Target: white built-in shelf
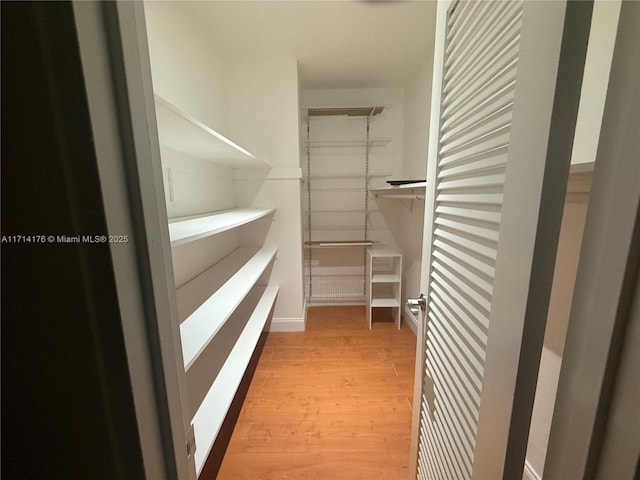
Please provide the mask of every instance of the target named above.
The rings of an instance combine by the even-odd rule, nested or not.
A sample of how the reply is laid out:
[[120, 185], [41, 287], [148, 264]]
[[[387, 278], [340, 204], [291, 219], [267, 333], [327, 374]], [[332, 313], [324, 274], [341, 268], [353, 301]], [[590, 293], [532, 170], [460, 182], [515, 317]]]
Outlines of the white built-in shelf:
[[400, 304], [397, 299], [393, 298], [376, 298], [371, 300], [371, 307], [398, 307], [401, 305]]
[[374, 283], [398, 283], [400, 282], [400, 278], [398, 275], [394, 274], [372, 274], [371, 282]]
[[278, 287], [268, 285], [227, 359], [193, 418], [194, 431], [197, 448], [195, 454], [195, 461], [197, 473], [199, 475], [224, 420], [245, 372], [274, 304], [278, 291]]
[[258, 158], [239, 145], [219, 133], [209, 126], [183, 111], [163, 98], [156, 94], [155, 98], [156, 112], [160, 145], [169, 149], [183, 153], [193, 157], [199, 158], [234, 168], [245, 168], [270, 166], [270, 163]]
[[424, 199], [426, 190], [426, 182], [418, 182], [414, 183], [406, 184], [398, 186], [392, 186], [369, 190], [371, 197], [377, 198]]
[[180, 218], [170, 221], [169, 226], [169, 231], [171, 246], [173, 247], [232, 229], [257, 220], [275, 212], [275, 208], [265, 209], [250, 209], [234, 209], [196, 217]]
[[[180, 330], [185, 370], [189, 368], [198, 356], [206, 347], [273, 261], [277, 252], [275, 247], [264, 247], [260, 249], [240, 248], [177, 290], [176, 295], [179, 304], [187, 304], [200, 301], [199, 292], [206, 291], [207, 287], [216, 282], [220, 278], [228, 279], [223, 285], [218, 288], [180, 324]], [[250, 257], [239, 269], [237, 257], [242, 258]], [[192, 305], [179, 307], [179, 311], [192, 310]]]

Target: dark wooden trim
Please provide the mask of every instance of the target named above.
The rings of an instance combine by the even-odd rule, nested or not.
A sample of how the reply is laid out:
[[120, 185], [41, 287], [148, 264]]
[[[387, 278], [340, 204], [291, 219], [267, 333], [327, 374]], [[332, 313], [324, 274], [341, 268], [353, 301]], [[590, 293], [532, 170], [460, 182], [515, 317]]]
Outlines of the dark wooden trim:
[[[81, 236], [107, 235], [107, 228], [74, 15], [71, 2], [1, 2], [2, 96], [1, 228], [4, 238], [30, 237], [32, 241], [8, 240], [1, 244], [2, 438], [2, 479], [52, 478], [131, 479], [144, 478], [144, 467], [138, 431], [112, 259], [108, 243], [80, 242]], [[78, 239], [67, 243], [58, 236]]]

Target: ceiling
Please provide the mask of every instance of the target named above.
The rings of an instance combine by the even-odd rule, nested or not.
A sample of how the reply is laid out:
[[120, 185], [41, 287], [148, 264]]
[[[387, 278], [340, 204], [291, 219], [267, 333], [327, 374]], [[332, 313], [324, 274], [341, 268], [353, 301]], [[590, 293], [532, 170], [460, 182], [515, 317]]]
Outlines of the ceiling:
[[195, 13], [211, 40], [223, 46], [223, 54], [230, 58], [252, 58], [285, 55], [298, 59], [301, 85], [306, 88], [339, 88], [402, 87], [425, 62], [432, 62], [436, 1], [339, 1], [335, 0], [261, 1], [236, 0], [232, 1], [205, 1], [191, 3]]

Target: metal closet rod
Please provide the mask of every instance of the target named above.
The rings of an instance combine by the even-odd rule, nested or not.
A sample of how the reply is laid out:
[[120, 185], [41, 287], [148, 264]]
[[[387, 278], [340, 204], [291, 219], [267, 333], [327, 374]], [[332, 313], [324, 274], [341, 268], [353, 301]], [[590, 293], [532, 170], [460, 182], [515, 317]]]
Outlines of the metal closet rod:
[[309, 117], [328, 116], [373, 116], [381, 114], [385, 107], [383, 106], [368, 106], [364, 107], [342, 107], [308, 108], [307, 112]]
[[424, 200], [425, 196], [424, 194], [376, 194], [372, 194], [374, 198], [386, 198], [403, 199], [407, 199]]
[[365, 247], [372, 246], [374, 242], [369, 240], [348, 241], [335, 240], [331, 241], [310, 241], [304, 242], [304, 245], [308, 247], [322, 248], [337, 247], [346, 247], [363, 246]]

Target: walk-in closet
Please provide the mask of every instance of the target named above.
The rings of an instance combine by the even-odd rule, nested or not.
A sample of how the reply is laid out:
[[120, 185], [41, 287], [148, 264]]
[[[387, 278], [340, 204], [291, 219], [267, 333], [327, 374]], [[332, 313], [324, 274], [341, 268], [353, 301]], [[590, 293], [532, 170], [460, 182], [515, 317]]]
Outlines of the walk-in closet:
[[576, 1], [372, 0], [2, 2], [2, 478], [144, 478], [152, 480], [305, 480], [630, 479], [639, 477], [640, 247], [640, 2], [613, 0]]
[[[422, 242], [434, 4], [418, 2], [400, 6], [349, 3], [329, 4], [286, 2], [271, 4], [211, 2], [193, 3], [145, 3], [145, 14], [177, 306], [183, 360], [196, 475], [208, 476], [219, 468], [245, 395], [258, 358], [288, 354], [265, 340], [265, 333], [314, 331], [318, 326], [308, 324], [307, 313], [315, 308], [312, 321], [321, 322], [326, 308], [351, 308], [343, 322], [365, 335], [360, 341], [339, 337], [341, 325], [329, 322], [323, 335], [345, 342], [368, 342], [390, 326], [371, 352], [370, 365], [391, 375], [387, 381], [409, 380], [405, 388], [385, 401], [399, 402], [398, 416], [410, 415], [414, 354], [413, 346], [401, 362], [378, 358], [398, 335], [415, 343], [416, 317], [404, 306], [407, 292], [418, 289]], [[345, 57], [366, 55], [361, 45], [372, 27], [382, 33], [375, 43], [388, 50], [349, 63]], [[300, 40], [311, 55], [334, 54], [335, 70], [316, 58], [297, 61], [288, 51]], [[252, 48], [244, 41], [262, 35], [252, 29], [264, 32], [266, 46]], [[395, 448], [408, 449], [409, 423]], [[282, 16], [295, 18], [286, 30], [278, 31]], [[247, 435], [260, 435], [256, 425]], [[398, 468], [409, 459], [402, 455]]]
[[[640, 448], [637, 408], [639, 183], [638, 142], [639, 3], [614, 0], [574, 1], [175, 1], [135, 2], [3, 2], [3, 79], [13, 90], [3, 97], [3, 436], [14, 476], [37, 479], [43, 464], [63, 478], [236, 479], [451, 479], [632, 478]], [[19, 239], [30, 230], [37, 234], [29, 245]], [[5, 419], [19, 422], [5, 437]], [[19, 206], [5, 216], [5, 204]], [[6, 377], [7, 364], [18, 372]]]
[[[145, 16], [178, 318], [177, 329], [185, 372], [187, 441], [194, 454], [195, 474], [205, 479], [216, 475], [250, 475], [247, 465], [268, 462], [261, 454], [283, 455], [288, 448], [280, 439], [288, 434], [301, 445], [300, 469], [318, 474], [303, 453], [313, 456], [331, 472], [322, 439], [326, 432], [307, 421], [315, 409], [326, 408], [328, 391], [340, 398], [323, 367], [348, 386], [363, 380], [346, 372], [361, 368], [354, 358], [341, 373], [334, 367], [350, 347], [369, 358], [377, 379], [361, 393], [382, 380], [393, 394], [377, 406], [384, 412], [391, 403], [398, 419], [410, 417], [414, 404], [447, 404], [442, 426], [435, 422], [428, 441], [439, 440], [456, 465], [442, 458], [427, 469], [465, 473], [470, 467], [476, 432], [463, 422], [480, 415], [478, 382], [482, 382], [485, 358], [488, 323], [498, 248], [507, 151], [523, 10], [518, 2], [493, 6], [465, 4], [450, 10], [451, 43], [444, 49], [442, 118], [433, 117], [432, 92], [441, 95], [434, 54], [436, 2], [265, 2], [146, 2]], [[564, 267], [574, 272], [582, 227], [586, 206], [579, 213], [573, 205], [587, 197], [593, 160], [576, 150], [570, 179], [554, 289], [564, 288], [565, 294], [553, 293], [547, 339], [552, 344], [559, 323], [567, 324], [572, 288], [560, 285]], [[550, 425], [554, 386], [559, 372], [544, 347], [527, 463], [528, 475], [537, 476], [544, 462], [544, 429]], [[433, 348], [435, 363], [427, 363], [425, 379], [414, 372], [415, 348], [408, 349], [406, 355], [390, 350], [395, 341], [403, 345], [427, 334], [426, 349]], [[424, 210], [429, 191], [427, 159], [435, 141], [441, 142], [434, 214]], [[348, 407], [336, 400], [335, 409], [353, 408], [352, 434], [358, 437], [365, 421], [374, 431], [385, 422], [364, 416], [360, 399]], [[390, 449], [410, 452], [411, 424], [389, 442]], [[313, 393], [290, 375], [305, 375], [302, 370], [315, 371], [320, 392]], [[422, 329], [421, 301], [431, 302], [428, 332]], [[428, 273], [432, 300], [418, 300]], [[412, 396], [408, 387], [424, 382], [425, 397]], [[277, 401], [294, 407], [283, 419]], [[401, 454], [397, 469], [414, 461]], [[562, 320], [556, 320], [559, 299], [564, 302]], [[487, 20], [477, 28], [469, 26], [472, 18]], [[434, 255], [431, 266], [423, 266], [423, 255]], [[434, 232], [424, 228], [425, 217], [434, 223]], [[338, 445], [341, 435], [328, 423]], [[493, 61], [480, 48], [496, 52]], [[457, 321], [440, 323], [447, 315]], [[446, 386], [433, 387], [432, 378]], [[472, 403], [460, 400], [471, 393]], [[359, 390], [343, 390], [353, 397]]]

